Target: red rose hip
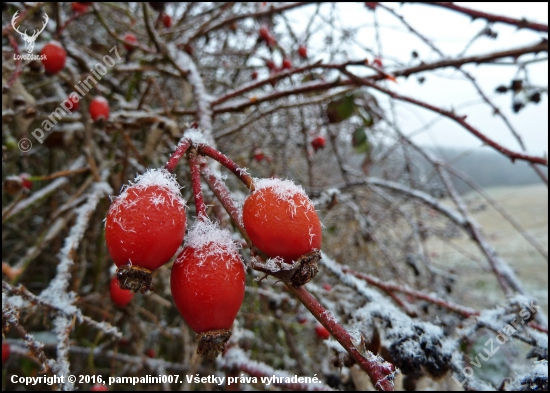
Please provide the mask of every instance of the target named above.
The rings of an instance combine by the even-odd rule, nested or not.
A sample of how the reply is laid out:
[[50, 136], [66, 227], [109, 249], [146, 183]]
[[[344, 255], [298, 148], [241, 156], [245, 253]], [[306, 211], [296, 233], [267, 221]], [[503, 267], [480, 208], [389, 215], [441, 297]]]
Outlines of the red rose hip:
[[325, 147], [326, 143], [326, 139], [322, 136], [316, 136], [311, 142], [311, 144], [315, 151], [316, 151]]
[[144, 293], [152, 289], [150, 273], [170, 260], [180, 246], [184, 237], [186, 225], [185, 202], [180, 194], [178, 184], [170, 173], [163, 169], [150, 170], [135, 179], [135, 183], [125, 188], [121, 194], [113, 202], [107, 214], [105, 232], [107, 247], [112, 258], [118, 267], [117, 276], [122, 288]]
[[323, 325], [319, 324], [317, 324], [315, 328], [316, 333], [318, 337], [324, 340], [328, 339], [330, 337], [330, 333], [329, 332]]
[[120, 288], [118, 280], [116, 276], [111, 279], [110, 285], [110, 296], [113, 303], [120, 307], [124, 307], [128, 305], [132, 299], [134, 295], [132, 291], [125, 289]]
[[4, 342], [2, 342], [2, 363], [4, 363], [9, 359], [11, 351], [10, 349], [10, 345], [8, 343]]
[[307, 49], [304, 45], [300, 45], [298, 49], [298, 54], [301, 58], [306, 59], [308, 57], [307, 54]]
[[134, 46], [129, 44], [138, 44], [138, 40], [136, 36], [132, 33], [128, 33], [124, 36], [124, 40], [129, 43], [125, 43], [124, 46], [127, 51], [132, 51], [134, 48]]
[[41, 57], [42, 64], [43, 64], [46, 72], [50, 74], [56, 74], [60, 72], [65, 66], [67, 54], [64, 48], [56, 41], [51, 41], [43, 47], [40, 53]]
[[245, 269], [236, 245], [233, 241], [229, 231], [220, 229], [216, 224], [199, 220], [194, 225], [187, 235], [185, 248], [176, 259], [171, 272], [171, 289], [173, 298], [177, 308], [188, 325], [198, 334], [199, 346], [197, 351], [198, 355], [205, 355], [209, 358], [214, 358], [220, 353], [231, 334], [230, 329], [244, 299], [245, 285]]
[[89, 112], [91, 117], [94, 122], [96, 122], [101, 119], [108, 119], [110, 112], [109, 103], [104, 97], [100, 96], [96, 96], [91, 102], [89, 108]]
[[255, 190], [246, 198], [243, 208], [243, 223], [250, 238], [256, 247], [272, 258], [281, 258], [287, 262], [296, 261], [302, 256], [311, 252], [320, 250], [322, 241], [321, 225], [316, 210], [301, 186], [297, 186], [291, 180], [267, 179], [256, 179], [255, 184]]
[[64, 102], [63, 106], [67, 109], [72, 112], [76, 111], [80, 108], [80, 104], [79, 99], [77, 94], [73, 92], [69, 96]]
[[161, 20], [165, 28], [170, 28], [172, 25], [172, 18], [168, 15], [164, 13], [161, 16]]

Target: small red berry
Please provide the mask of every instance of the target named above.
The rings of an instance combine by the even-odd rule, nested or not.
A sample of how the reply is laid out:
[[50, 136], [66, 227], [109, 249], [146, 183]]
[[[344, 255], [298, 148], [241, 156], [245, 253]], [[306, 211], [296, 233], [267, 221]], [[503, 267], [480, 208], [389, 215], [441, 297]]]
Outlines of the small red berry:
[[271, 34], [269, 30], [266, 26], [261, 26], [259, 30], [259, 37], [264, 40], [267, 41], [271, 38]]
[[325, 147], [326, 143], [326, 139], [322, 136], [316, 136], [311, 142], [311, 144], [315, 151], [316, 151]]
[[243, 208], [243, 222], [247, 232], [255, 246], [272, 258], [279, 257], [288, 262], [295, 261], [301, 256], [314, 250], [320, 250], [322, 241], [321, 225], [316, 210], [301, 186], [297, 186], [291, 180], [267, 179], [257, 179], [255, 183], [255, 190], [246, 198]]
[[[134, 184], [126, 187], [123, 191], [114, 201], [109, 209], [106, 220], [105, 235], [108, 250], [115, 263], [119, 268], [119, 280], [121, 280], [121, 272], [135, 271], [137, 279], [143, 274], [155, 270], [170, 260], [180, 246], [184, 237], [186, 225], [185, 202], [181, 196], [179, 186], [172, 174], [163, 169], [149, 171], [137, 177]], [[129, 284], [126, 289], [143, 290]]]
[[306, 59], [308, 57], [307, 54], [307, 49], [304, 45], [300, 45], [298, 49], [298, 54], [301, 58]]
[[69, 109], [68, 110], [72, 112], [76, 111], [80, 108], [80, 104], [78, 95], [74, 92], [69, 95], [69, 96], [64, 102], [64, 107]]
[[85, 2], [72, 2], [71, 6], [73, 12], [78, 14], [83, 13], [87, 11], [90, 4], [92, 4], [93, 3]]
[[89, 108], [89, 112], [91, 117], [94, 122], [98, 121], [100, 119], [108, 119], [110, 112], [109, 103], [104, 97], [100, 96], [96, 96], [91, 102]]
[[258, 148], [254, 150], [254, 154], [253, 155], [254, 159], [258, 162], [261, 162], [265, 157], [265, 155], [262, 149], [260, 148]]
[[265, 58], [265, 63], [269, 70], [274, 71], [278, 70], [275, 64], [272, 60], [266, 59]]
[[164, 13], [163, 13], [161, 17], [161, 20], [163, 24], [167, 29], [171, 28], [172, 24], [172, 18], [168, 15]]
[[383, 66], [383, 65], [382, 61], [380, 57], [376, 57], [373, 62], [373, 65], [378, 66], [376, 67], [382, 68]]
[[9, 344], [5, 342], [2, 342], [2, 363], [4, 363], [9, 359], [11, 350]]
[[258, 77], [258, 73], [257, 71], [253, 71], [251, 75], [251, 79], [254, 80], [256, 80]]
[[329, 332], [323, 325], [319, 324], [317, 324], [315, 328], [315, 331], [318, 337], [324, 340], [328, 339], [330, 337], [330, 333]]
[[61, 45], [61, 44], [55, 41], [51, 41], [43, 47], [40, 54], [42, 63], [44, 66], [46, 72], [52, 74], [56, 74], [60, 72], [65, 66], [67, 55], [66, 51]]
[[156, 356], [156, 351], [154, 349], [150, 348], [148, 349], [147, 349], [145, 353], [147, 357], [151, 358], [155, 358]]
[[124, 40], [128, 43], [124, 43], [124, 46], [127, 51], [132, 51], [134, 48], [134, 46], [130, 44], [138, 44], [138, 40], [136, 36], [132, 33], [128, 33], [124, 36]]
[[132, 291], [125, 289], [120, 288], [117, 277], [115, 275], [112, 279], [110, 283], [110, 296], [113, 303], [119, 307], [123, 307], [127, 306], [132, 299], [134, 295]]
[[332, 290], [332, 286], [328, 283], [323, 283], [322, 285], [323, 289], [327, 291], [331, 291]]
[[378, 4], [377, 2], [365, 2], [365, 6], [370, 9], [373, 10], [375, 10]]
[[23, 173], [18, 176], [21, 178], [22, 182], [22, 187], [28, 190], [32, 189], [33, 183], [31, 180], [28, 179], [31, 177], [28, 173]]
[[188, 325], [198, 334], [199, 344], [198, 354], [214, 358], [221, 351], [230, 335], [229, 331], [244, 299], [246, 273], [237, 246], [233, 241], [229, 231], [220, 229], [217, 225], [207, 221], [198, 220], [190, 230], [186, 238], [186, 246], [177, 258], [172, 268], [170, 281], [172, 296], [177, 308]]
[[108, 387], [103, 384], [98, 384], [100, 383], [93, 385], [90, 389], [90, 391], [108, 391]]
[[272, 36], [270, 36], [266, 41], [268, 47], [272, 48], [276, 46], [277, 46], [277, 40]]
[[285, 57], [282, 62], [282, 69], [292, 69], [292, 63], [290, 59]]

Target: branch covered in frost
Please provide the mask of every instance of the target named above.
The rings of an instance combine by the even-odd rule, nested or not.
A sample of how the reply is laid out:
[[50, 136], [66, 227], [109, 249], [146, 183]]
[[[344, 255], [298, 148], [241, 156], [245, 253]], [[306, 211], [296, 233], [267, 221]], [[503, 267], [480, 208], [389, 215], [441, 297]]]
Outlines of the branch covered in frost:
[[287, 288], [298, 297], [298, 298], [315, 317], [329, 332], [346, 350], [351, 357], [368, 375], [376, 388], [383, 391], [394, 391], [394, 379], [396, 371], [394, 365], [375, 355], [363, 346], [363, 340], [359, 337], [353, 337], [339, 324], [328, 310], [327, 310], [303, 287], [296, 288], [290, 284], [286, 284]]
[[[479, 312], [473, 309], [444, 300], [435, 295], [429, 294], [410, 288], [406, 286], [393, 283], [387, 283], [373, 276], [364, 273], [358, 272], [344, 265], [341, 265], [342, 272], [350, 274], [365, 281], [370, 284], [375, 286], [389, 293], [394, 292], [399, 292], [424, 300], [442, 307], [457, 313], [467, 318], [472, 316], [479, 315]], [[333, 261], [333, 265], [338, 265], [337, 262]]]
[[531, 369], [526, 373], [519, 376], [513, 381], [505, 385], [505, 391], [548, 391], [548, 360], [542, 360], [534, 363]]
[[[30, 197], [25, 199], [13, 208], [10, 213], [3, 217], [4, 221], [10, 218], [26, 209], [49, 195], [61, 187], [69, 182], [69, 177], [60, 177], [38, 191], [33, 193]], [[85, 162], [85, 158], [83, 156], [79, 156], [70, 166], [68, 170], [73, 171], [79, 169], [83, 166]]]

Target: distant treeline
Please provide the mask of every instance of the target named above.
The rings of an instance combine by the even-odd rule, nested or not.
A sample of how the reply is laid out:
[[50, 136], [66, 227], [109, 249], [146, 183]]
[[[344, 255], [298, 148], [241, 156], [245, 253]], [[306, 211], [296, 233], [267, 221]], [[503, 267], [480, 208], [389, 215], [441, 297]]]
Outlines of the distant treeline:
[[[528, 163], [520, 161], [513, 163], [506, 156], [490, 150], [471, 149], [473, 150], [449, 148], [428, 149], [432, 155], [440, 158], [467, 175], [482, 187], [511, 186], [527, 185], [542, 182], [539, 177]], [[407, 178], [403, 178], [404, 174], [412, 174], [415, 179], [427, 186], [426, 190], [434, 191], [433, 187], [438, 188], [434, 183], [435, 178], [432, 166], [417, 152], [411, 150], [409, 155], [412, 168], [408, 171], [398, 170], [392, 173], [400, 173], [399, 178], [391, 179], [396, 181], [407, 182]], [[370, 175], [388, 177], [388, 159], [380, 165], [374, 164], [371, 169]], [[392, 155], [390, 167], [403, 169], [407, 166], [402, 154]], [[462, 194], [472, 190], [466, 183], [454, 176], [451, 176], [458, 191]], [[547, 168], [539, 166], [547, 177], [548, 173]]]
[[[443, 148], [436, 151], [432, 150], [432, 154], [439, 156], [446, 161], [450, 160], [455, 168], [465, 173], [483, 187], [510, 186], [526, 185], [536, 183], [541, 183], [541, 179], [530, 165], [523, 161], [517, 161], [513, 163], [510, 159], [503, 155], [490, 150], [476, 150], [468, 151], [449, 148]], [[468, 192], [472, 189], [461, 180], [453, 176], [454, 183], [460, 193]], [[540, 167], [546, 176], [548, 176], [548, 168]]]

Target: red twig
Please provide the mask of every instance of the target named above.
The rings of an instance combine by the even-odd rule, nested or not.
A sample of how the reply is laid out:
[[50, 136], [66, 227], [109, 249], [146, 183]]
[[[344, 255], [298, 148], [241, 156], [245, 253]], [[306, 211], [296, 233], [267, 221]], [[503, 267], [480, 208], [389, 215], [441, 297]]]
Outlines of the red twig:
[[[391, 363], [385, 362], [381, 362], [379, 357], [377, 357], [369, 351], [360, 347], [361, 343], [354, 344], [351, 336], [342, 326], [337, 323], [327, 310], [303, 287], [295, 288], [291, 285], [287, 283], [287, 288], [297, 296], [298, 298], [315, 317], [346, 350], [349, 354], [356, 362], [369, 376], [374, 386], [378, 389], [384, 391], [394, 391], [393, 378], [396, 369]], [[365, 352], [366, 357], [358, 351]]]
[[523, 18], [521, 19], [512, 18], [499, 15], [491, 14], [484, 12], [457, 5], [451, 2], [427, 2], [423, 4], [427, 4], [449, 9], [455, 11], [471, 16], [473, 19], [480, 18], [485, 19], [490, 22], [498, 22], [513, 25], [519, 28], [525, 28], [537, 31], [548, 32], [548, 25], [529, 21]]
[[254, 191], [254, 182], [252, 178], [246, 171], [246, 170], [240, 167], [234, 162], [229, 158], [222, 153], [211, 147], [206, 145], [198, 145], [198, 152], [212, 158], [220, 163], [236, 175], [246, 186], [250, 191]]
[[[362, 355], [354, 345], [351, 337], [347, 331], [332, 318], [327, 310], [310, 294], [302, 287], [297, 289], [290, 285], [287, 286], [319, 321], [322, 323], [333, 336], [348, 352], [352, 357], [367, 373], [377, 388], [381, 390], [393, 390], [393, 374], [395, 370], [394, 366], [388, 362], [381, 363], [372, 353], [368, 352], [371, 356], [367, 358]], [[244, 227], [240, 221], [238, 209], [234, 204], [225, 185], [216, 177], [205, 164], [202, 167], [205, 180], [221, 202], [249, 244], [252, 244], [246, 234]]]
[[241, 15], [236, 16], [222, 21], [206, 29], [201, 29], [194, 34], [187, 42], [188, 43], [192, 41], [201, 36], [205, 35], [210, 32], [218, 29], [226, 25], [229, 25], [240, 20], [248, 18], [259, 18], [277, 13], [280, 13], [288, 10], [306, 5], [313, 4], [309, 2], [298, 2], [296, 3], [286, 4], [282, 6], [278, 7], [271, 7], [265, 11]]
[[250, 247], [252, 244], [240, 218], [240, 212], [238, 207], [235, 203], [229, 191], [223, 182], [214, 174], [209, 166], [205, 162], [201, 162], [201, 170], [204, 179], [210, 188], [234, 222], [241, 234]]
[[544, 333], [548, 334], [548, 328], [544, 327], [540, 325], [535, 322], [532, 321], [527, 325], [534, 329]]
[[177, 164], [181, 158], [185, 154], [191, 143], [189, 139], [182, 138], [184, 139], [181, 139], [176, 149], [169, 159], [166, 165], [165, 164], [165, 169], [172, 173], [173, 173]]
[[204, 201], [201, 185], [201, 181], [199, 163], [196, 148], [193, 147], [188, 153], [189, 163], [191, 172], [191, 176], [193, 192], [195, 203], [197, 215], [198, 218], [203, 220], [207, 218], [206, 211], [206, 207]]
[[521, 160], [533, 163], [548, 166], [547, 158], [533, 156], [512, 151], [502, 146], [488, 137], [465, 121], [466, 116], [459, 116], [453, 112], [446, 110], [410, 97], [404, 96], [382, 87], [366, 79], [361, 78], [344, 69], [341, 69], [342, 73], [348, 76], [357, 83], [374, 88], [388, 95], [393, 98], [408, 102], [435, 112], [440, 114], [456, 122], [473, 134], [484, 143], [492, 147], [496, 150], [509, 157], [512, 161]]

